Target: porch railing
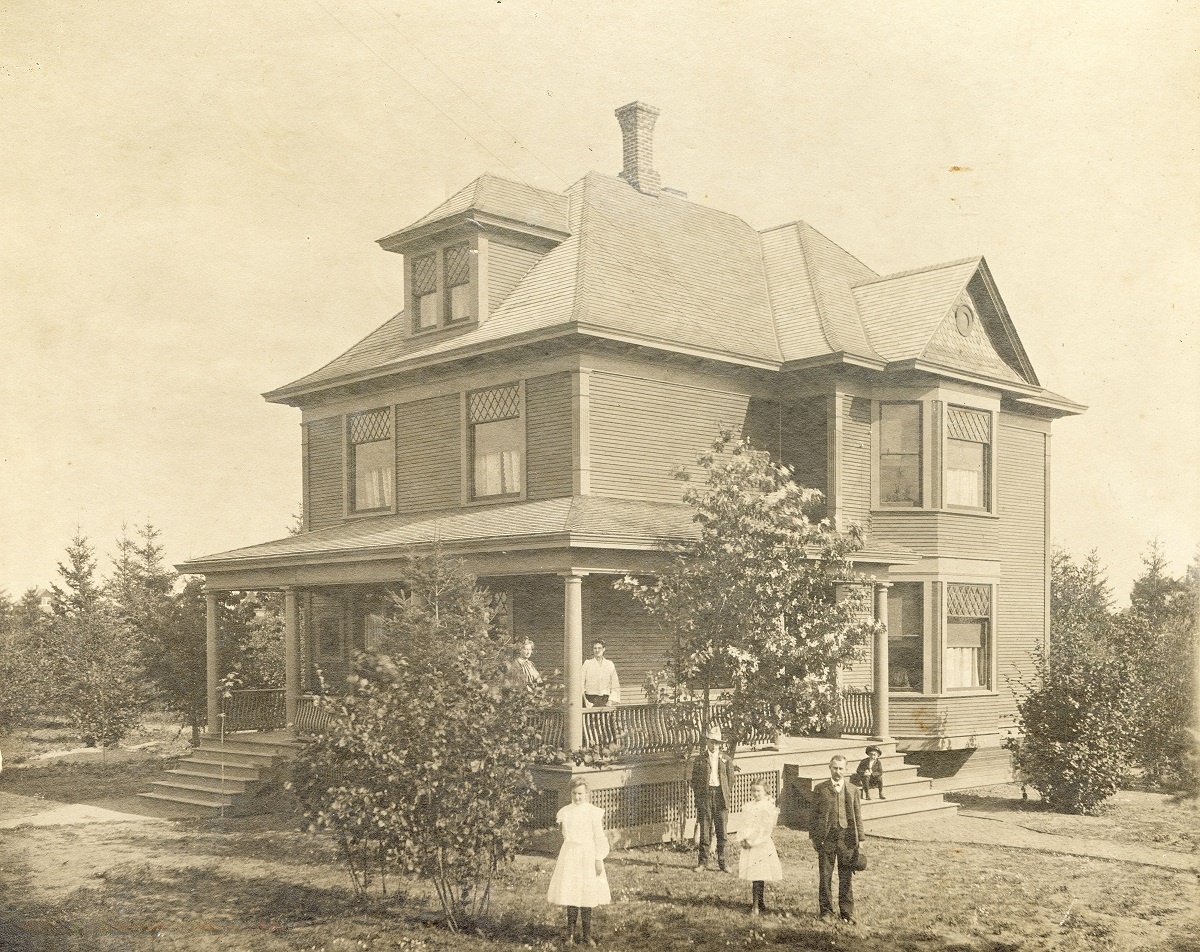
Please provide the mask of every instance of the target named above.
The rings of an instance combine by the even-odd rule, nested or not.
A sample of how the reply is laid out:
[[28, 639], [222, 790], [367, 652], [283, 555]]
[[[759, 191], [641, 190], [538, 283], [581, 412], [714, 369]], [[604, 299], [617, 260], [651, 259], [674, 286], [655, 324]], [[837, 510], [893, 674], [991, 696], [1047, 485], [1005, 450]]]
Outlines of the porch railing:
[[221, 711], [224, 720], [223, 727], [225, 732], [280, 729], [286, 726], [285, 693], [282, 688], [234, 690], [222, 698]]
[[869, 690], [842, 691], [839, 698], [840, 732], [849, 734], [870, 735], [877, 733], [873, 726], [874, 715], [873, 710], [874, 692]]
[[297, 700], [297, 705], [294, 728], [298, 734], [319, 734], [327, 727], [330, 715], [328, 710], [317, 706], [317, 697], [312, 695], [302, 695]]

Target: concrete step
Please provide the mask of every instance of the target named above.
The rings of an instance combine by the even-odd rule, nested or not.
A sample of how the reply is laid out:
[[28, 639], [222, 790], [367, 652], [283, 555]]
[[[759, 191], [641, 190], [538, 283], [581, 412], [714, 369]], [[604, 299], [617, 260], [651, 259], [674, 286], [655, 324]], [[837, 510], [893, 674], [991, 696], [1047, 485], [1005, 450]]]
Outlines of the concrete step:
[[977, 768], [973, 770], [965, 770], [952, 777], [938, 778], [932, 780], [935, 789], [941, 792], [950, 792], [1013, 782], [1013, 777], [1011, 769], [998, 766], [991, 769]]
[[233, 795], [225, 795], [199, 791], [192, 791], [162, 787], [151, 791], [141, 792], [138, 796], [154, 800], [160, 800], [186, 804], [194, 806], [216, 809], [232, 805], [234, 799]]
[[927, 822], [935, 824], [957, 816], [957, 805], [944, 803], [939, 806], [927, 806], [920, 810], [882, 815], [864, 815], [864, 831], [869, 838], [872, 834], [887, 835], [890, 821], [894, 820], [899, 821], [907, 820], [919, 816], [921, 823]]
[[924, 794], [918, 794], [901, 797], [894, 797], [889, 793], [886, 801], [873, 800], [861, 803], [860, 807], [864, 822], [896, 816], [947, 810], [952, 814], [957, 814], [957, 805], [946, 802], [940, 793], [927, 790]]
[[195, 762], [188, 759], [180, 762], [174, 770], [169, 773], [182, 774], [203, 777], [224, 777], [232, 779], [255, 781], [261, 779], [264, 771], [261, 767], [226, 764], [215, 764], [207, 762]]
[[237, 751], [227, 748], [222, 750], [206, 747], [195, 749], [188, 759], [193, 763], [220, 764], [227, 764], [246, 767], [267, 768], [273, 766], [278, 758], [271, 754]]
[[[904, 764], [902, 760], [898, 760], [892, 765], [885, 763], [883, 777], [885, 784], [907, 782], [917, 779], [929, 779], [921, 776], [916, 767]], [[796, 777], [810, 779], [814, 785], [830, 777], [828, 764], [820, 765], [795, 765], [788, 761], [789, 766], [796, 766]], [[851, 773], [846, 776], [851, 777], [855, 775]]]
[[906, 766], [903, 754], [897, 753], [895, 742], [872, 744], [868, 742], [862, 745], [856, 743], [802, 750], [787, 750], [783, 752], [788, 763], [803, 767], [807, 766], [822, 767], [826, 772], [830, 760], [836, 754], [840, 754], [846, 758], [849, 770], [853, 770], [866, 755], [865, 746], [878, 746], [882, 752], [881, 758], [886, 772], [890, 764], [898, 768]]
[[216, 776], [200, 776], [193, 774], [182, 773], [176, 770], [169, 770], [165, 772], [171, 777], [165, 780], [152, 782], [152, 786], [160, 784], [175, 788], [212, 791], [222, 793], [242, 793], [257, 783], [257, 778], [250, 780]]
[[202, 737], [200, 747], [205, 748], [222, 748], [239, 752], [262, 753], [283, 757], [293, 755], [304, 746], [298, 741], [279, 738], [257, 738], [253, 735], [225, 735], [223, 741], [219, 736], [207, 735]]

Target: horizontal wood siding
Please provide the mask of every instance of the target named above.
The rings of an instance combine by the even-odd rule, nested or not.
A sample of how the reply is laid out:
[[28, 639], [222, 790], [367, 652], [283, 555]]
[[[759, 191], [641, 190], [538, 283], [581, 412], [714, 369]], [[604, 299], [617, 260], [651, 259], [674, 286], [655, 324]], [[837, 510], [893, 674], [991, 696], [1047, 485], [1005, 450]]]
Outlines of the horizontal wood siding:
[[591, 657], [590, 641], [598, 637], [606, 642], [606, 655], [615, 665], [621, 685], [622, 700], [626, 703], [640, 703], [646, 700], [643, 685], [646, 675], [665, 667], [669, 639], [656, 622], [628, 594], [613, 589], [614, 576], [595, 575], [584, 578], [585, 614], [585, 634], [584, 657]]
[[872, 474], [871, 419], [871, 400], [844, 394], [842, 398], [842, 428], [840, 482], [840, 505], [843, 520], [848, 524], [868, 525], [870, 521]]
[[504, 301], [520, 281], [533, 267], [541, 257], [538, 253], [525, 249], [515, 247], [492, 240], [488, 244], [488, 297], [489, 313], [495, 311]]
[[343, 481], [343, 449], [342, 416], [337, 416], [308, 422], [307, 453], [307, 473], [308, 497], [305, 503], [309, 529], [314, 530], [343, 522], [344, 512]]
[[999, 523], [996, 519], [943, 511], [912, 510], [878, 510], [872, 514], [871, 531], [872, 538], [905, 546], [923, 555], [958, 558], [997, 559], [997, 536]]
[[1020, 419], [1002, 415], [996, 449], [1000, 523], [998, 535], [998, 550], [1002, 559], [1001, 582], [998, 588], [996, 612], [998, 682], [1004, 701], [1001, 713], [1007, 724], [1015, 719], [1012, 676], [1030, 672], [1029, 654], [1044, 644], [1048, 621], [1045, 615], [1045, 581], [1048, 570], [1046, 544], [1045, 434], [1020, 427]]
[[678, 503], [682, 495], [682, 485], [671, 476], [676, 467], [685, 466], [695, 474], [697, 457], [707, 450], [721, 426], [743, 428], [750, 400], [747, 395], [685, 387], [665, 382], [599, 372], [591, 374], [590, 399], [590, 465], [592, 494]]
[[784, 405], [782, 429], [782, 462], [793, 468], [795, 481], [801, 486], [817, 489], [824, 493], [828, 492], [828, 466], [827, 401], [823, 396], [801, 403]]
[[525, 388], [526, 398], [527, 498], [531, 500], [572, 495], [572, 376], [568, 372], [527, 379]]
[[454, 507], [460, 504], [461, 469], [460, 402], [458, 393], [452, 393], [396, 406], [397, 512], [410, 512]]
[[996, 734], [998, 721], [999, 699], [992, 695], [937, 696], [899, 695], [891, 693], [889, 705], [889, 726], [891, 734], [901, 737], [921, 736], [929, 738], [948, 737], [963, 738], [954, 747], [971, 746], [970, 738]]

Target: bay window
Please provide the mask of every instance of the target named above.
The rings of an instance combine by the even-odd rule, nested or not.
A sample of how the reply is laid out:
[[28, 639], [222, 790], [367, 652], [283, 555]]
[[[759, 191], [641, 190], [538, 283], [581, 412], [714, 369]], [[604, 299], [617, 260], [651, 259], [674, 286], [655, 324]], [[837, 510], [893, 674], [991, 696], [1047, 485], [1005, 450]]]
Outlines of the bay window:
[[921, 404], [917, 402], [889, 402], [880, 404], [879, 501], [884, 506], [917, 507], [922, 505], [921, 488]]
[[944, 476], [944, 503], [949, 507], [990, 509], [990, 485], [991, 415], [987, 412], [952, 406], [947, 408]]
[[898, 582], [891, 585], [887, 592], [888, 612], [888, 668], [889, 690], [894, 691], [923, 691], [924, 655], [924, 637], [922, 583]]
[[990, 684], [989, 672], [991, 609], [991, 586], [985, 585], [948, 584], [946, 588], [947, 612], [943, 669], [943, 687], [948, 690], [970, 688], [987, 688]]

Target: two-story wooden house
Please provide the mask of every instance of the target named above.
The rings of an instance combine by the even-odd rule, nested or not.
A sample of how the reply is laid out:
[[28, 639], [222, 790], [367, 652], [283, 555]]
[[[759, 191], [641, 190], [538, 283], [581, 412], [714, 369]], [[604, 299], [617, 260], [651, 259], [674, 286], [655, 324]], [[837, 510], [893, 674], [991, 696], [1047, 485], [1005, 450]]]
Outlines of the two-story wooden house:
[[[831, 518], [868, 529], [857, 565], [880, 581], [876, 600], [889, 632], [861, 666], [843, 673], [843, 684], [873, 697], [874, 719], [857, 732], [894, 741], [899, 752], [994, 748], [1015, 720], [1010, 674], [1028, 669], [1028, 654], [1046, 641], [1048, 624], [1050, 423], [1083, 408], [1041, 386], [983, 258], [976, 257], [883, 276], [799, 220], [762, 230], [661, 186], [650, 148], [657, 109], [633, 102], [616, 111], [624, 136], [624, 170], [617, 176], [589, 173], [561, 194], [484, 174], [421, 219], [378, 240], [382, 248], [404, 258], [406, 298], [400, 312], [324, 367], [265, 396], [301, 410], [305, 530], [299, 535], [193, 560], [179, 570], [205, 576], [208, 590], [282, 589], [286, 606], [286, 721], [302, 722], [316, 666], [336, 678], [354, 651], [371, 643], [385, 590], [400, 581], [397, 556], [437, 540], [503, 598], [514, 639], [533, 638], [538, 668], [564, 671], [563, 743], [576, 748], [590, 736], [580, 697], [580, 666], [592, 638], [603, 638], [621, 676], [623, 708], [634, 717], [645, 673], [662, 665], [663, 635], [612, 581], [626, 573], [652, 574], [663, 557], [658, 541], [694, 531], [673, 469], [694, 462], [722, 426], [734, 426], [795, 470], [797, 482], [822, 490]], [[210, 598], [210, 725], [218, 727], [219, 620]]]

